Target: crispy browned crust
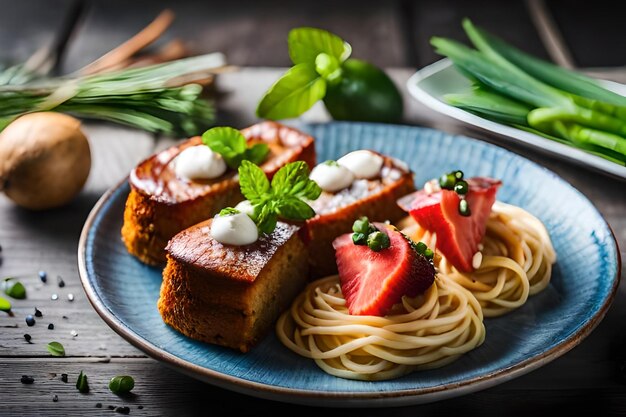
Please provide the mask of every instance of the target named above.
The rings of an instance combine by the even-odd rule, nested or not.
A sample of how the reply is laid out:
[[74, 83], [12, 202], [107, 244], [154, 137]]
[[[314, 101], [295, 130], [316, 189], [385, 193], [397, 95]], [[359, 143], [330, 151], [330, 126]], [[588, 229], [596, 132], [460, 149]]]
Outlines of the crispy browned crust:
[[367, 216], [369, 220], [381, 222], [389, 221], [393, 224], [407, 214], [395, 203], [399, 198], [415, 190], [412, 172], [407, 172], [398, 179], [378, 192], [349, 205], [343, 207], [330, 213], [321, 214], [307, 221], [306, 226], [303, 230], [310, 254], [310, 274], [312, 279], [326, 276], [337, 273], [335, 254], [332, 243], [335, 238], [342, 234], [351, 232], [354, 221], [363, 216]]
[[[308, 273], [307, 250], [296, 232], [297, 228], [279, 223], [281, 233], [289, 235], [286, 240], [282, 239], [272, 250], [273, 256], [266, 257], [262, 267], [255, 274], [252, 281], [229, 278], [224, 266], [212, 261], [224, 256], [232, 256], [234, 252], [245, 251], [245, 247], [230, 247], [226, 249], [221, 244], [204, 246], [208, 255], [207, 261], [192, 261], [197, 251], [192, 251], [192, 246], [197, 246], [203, 233], [200, 228], [194, 227], [193, 233], [174, 238], [191, 243], [175, 247], [176, 254], [171, 253], [172, 247], [168, 248], [167, 264], [164, 270], [158, 308], [164, 322], [183, 334], [194, 339], [247, 352], [269, 332], [281, 312], [287, 308], [306, 283]], [[239, 267], [232, 275], [237, 277], [241, 275]], [[206, 235], [205, 243], [212, 239]]]
[[[124, 215], [124, 223], [120, 233], [128, 251], [145, 263], [161, 266], [166, 260], [164, 248], [171, 237], [180, 231], [213, 216], [223, 208], [235, 205], [244, 198], [240, 192], [237, 177], [231, 175], [213, 185], [200, 195], [191, 198], [174, 201], [146, 191], [140, 181], [132, 181], [138, 175], [131, 175], [131, 190], [126, 203]], [[314, 138], [299, 131], [275, 122], [268, 121], [254, 125], [241, 131], [248, 140], [270, 142], [280, 140], [289, 151], [275, 156], [261, 166], [270, 177], [281, 167], [290, 161], [303, 160], [312, 168], [316, 161]], [[150, 165], [157, 163], [158, 157], [167, 153], [169, 160], [179, 153], [184, 147], [200, 143], [200, 139], [196, 137], [152, 156], [141, 163], [134, 169], [138, 172], [146, 172]]]

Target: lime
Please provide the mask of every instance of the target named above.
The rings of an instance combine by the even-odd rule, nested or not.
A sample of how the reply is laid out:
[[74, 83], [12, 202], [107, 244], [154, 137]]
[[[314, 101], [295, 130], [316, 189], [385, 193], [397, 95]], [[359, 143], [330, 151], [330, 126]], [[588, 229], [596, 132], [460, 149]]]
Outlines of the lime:
[[329, 83], [324, 101], [326, 108], [335, 120], [345, 120], [392, 123], [401, 121], [403, 112], [403, 99], [396, 86], [386, 73], [377, 67], [365, 61], [354, 59], [348, 59], [343, 63], [341, 79], [335, 83]]

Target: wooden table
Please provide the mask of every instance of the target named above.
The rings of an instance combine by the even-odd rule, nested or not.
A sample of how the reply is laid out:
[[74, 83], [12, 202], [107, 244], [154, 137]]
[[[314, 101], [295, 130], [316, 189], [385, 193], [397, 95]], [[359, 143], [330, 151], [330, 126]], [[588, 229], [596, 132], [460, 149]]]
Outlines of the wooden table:
[[[322, 410], [248, 397], [203, 383], [181, 374], [148, 357], [114, 333], [91, 308], [79, 282], [76, 252], [79, 234], [89, 211], [104, 191], [124, 178], [135, 164], [148, 155], [172, 143], [174, 139], [157, 137], [137, 131], [105, 124], [86, 123], [84, 127], [90, 141], [93, 157], [92, 171], [86, 187], [76, 200], [65, 208], [35, 214], [18, 208], [0, 195], [0, 277], [16, 276], [27, 286], [28, 298], [14, 302], [14, 317], [0, 314], [0, 415], [56, 416], [99, 415], [114, 413], [109, 407], [129, 406], [130, 415], [271, 415], [275, 413], [302, 414], [412, 416], [433, 413], [491, 416], [504, 415], [527, 415], [538, 410], [560, 412], [591, 412], [595, 415], [626, 413], [626, 290], [623, 283], [607, 316], [588, 338], [567, 354], [536, 371], [490, 389], [434, 404], [378, 410], [336, 409], [326, 408]], [[415, 69], [419, 48], [407, 54], [401, 48], [381, 49], [382, 58], [363, 42], [359, 49], [385, 67], [405, 93], [406, 124], [431, 126], [453, 133], [462, 133], [502, 145], [553, 170], [591, 199], [611, 226], [621, 247], [622, 259], [626, 254], [626, 183], [526, 149], [502, 143], [483, 132], [471, 131], [423, 107], [406, 94], [405, 82]], [[231, 43], [224, 43], [240, 65], [251, 63], [218, 78], [217, 88], [225, 93], [219, 101], [220, 123], [243, 127], [255, 122], [254, 108], [259, 97], [284, 69], [276, 66], [264, 67], [256, 48], [238, 48]], [[135, 26], [121, 21], [119, 31], [111, 31], [115, 8], [108, 3], [96, 3], [82, 29], [85, 33], [71, 43], [64, 65], [69, 69], [78, 67], [121, 41], [144, 23]], [[38, 2], [25, 2], [0, 18], [0, 22], [13, 22], [11, 28], [26, 37], [37, 39], [53, 31], [61, 15], [53, 10], [35, 12]], [[396, 9], [388, 9], [367, 1], [358, 18], [380, 23], [378, 28], [388, 38], [399, 34], [391, 22]], [[108, 391], [109, 378], [120, 374], [133, 375], [136, 382], [133, 396], [121, 398]], [[244, 43], [252, 40], [247, 36], [258, 21], [236, 17], [233, 11], [230, 24]], [[139, 15], [148, 21], [162, 5], [132, 2], [125, 19]], [[51, 358], [44, 346], [54, 339], [65, 345], [67, 357]], [[340, 27], [346, 8], [341, 5], [336, 13], [319, 20], [316, 24]], [[81, 369], [89, 376], [90, 394], [80, 394], [73, 385]], [[34, 47], [19, 36], [14, 44], [14, 57], [23, 58]], [[322, 106], [317, 106], [302, 119], [308, 121], [324, 121], [328, 118]], [[184, 2], [180, 7], [201, 35], [210, 39], [211, 29], [202, 35], [201, 18], [193, 19]], [[34, 313], [35, 306], [43, 313], [34, 327], [27, 327], [24, 316]], [[32, 13], [32, 25], [19, 26], [14, 19]], [[300, 24], [305, 11], [280, 26], [285, 28]], [[0, 45], [6, 48], [9, 33], [0, 23]], [[282, 16], [271, 18], [254, 8], [261, 15], [260, 24], [269, 25]], [[36, 380], [31, 386], [20, 383], [21, 375], [30, 375]], [[346, 31], [362, 33], [354, 20], [349, 20]], [[182, 25], [174, 28], [189, 37], [194, 27]], [[279, 53], [274, 60], [264, 65], [287, 65]], [[37, 275], [40, 270], [47, 271], [48, 281], [44, 285]], [[264, 42], [278, 42], [276, 32], [270, 32]], [[94, 41], [105, 31], [111, 33], [102, 44]], [[62, 373], [70, 375], [68, 384], [61, 381]], [[65, 286], [58, 287], [57, 276], [62, 276]], [[26, 332], [32, 336], [31, 344], [24, 339]], [[145, 14], [138, 12], [144, 5], [148, 10]]]

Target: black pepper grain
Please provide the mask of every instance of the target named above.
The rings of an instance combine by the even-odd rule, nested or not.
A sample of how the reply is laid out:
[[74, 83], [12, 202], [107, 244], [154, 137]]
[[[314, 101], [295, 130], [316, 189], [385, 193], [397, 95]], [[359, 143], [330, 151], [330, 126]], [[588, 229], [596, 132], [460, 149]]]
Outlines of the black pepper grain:
[[97, 408], [102, 408], [102, 403], [96, 403], [95, 406]]
[[58, 402], [58, 396], [55, 394], [52, 399], [53, 402]]
[[33, 384], [34, 382], [34, 378], [30, 376], [26, 375], [22, 375], [21, 380], [20, 380], [22, 384]]
[[62, 277], [61, 276], [57, 276], [57, 282], [59, 287], [62, 288], [65, 286], [65, 283]]
[[45, 271], [41, 270], [42, 271], [39, 271], [38, 275], [40, 279], [43, 283], [46, 283], [47, 281], [47, 273]]
[[32, 344], [31, 340], [32, 338], [33, 337], [29, 334], [24, 334], [24, 337], [26, 341], [27, 342]]
[[130, 412], [130, 408], [127, 406], [119, 406], [115, 408], [115, 412], [122, 414], [129, 414]]
[[42, 317], [43, 315], [41, 311], [36, 307], [35, 308], [35, 313], [34, 313], [36, 317]]
[[34, 326], [36, 321], [32, 315], [27, 315], [25, 319], [27, 325], [30, 326]]
[[61, 376], [61, 380], [65, 383], [69, 382], [68, 381], [68, 374], [64, 373], [62, 373]]
[[144, 408], [143, 405], [140, 405], [136, 408], [140, 409], [140, 410]]
[[113, 410], [115, 409], [115, 406], [111, 405], [110, 406], [109, 404], [108, 409]]
[[50, 330], [53, 330], [54, 329], [54, 325], [55, 324], [51, 323], [48, 325], [48, 329]]

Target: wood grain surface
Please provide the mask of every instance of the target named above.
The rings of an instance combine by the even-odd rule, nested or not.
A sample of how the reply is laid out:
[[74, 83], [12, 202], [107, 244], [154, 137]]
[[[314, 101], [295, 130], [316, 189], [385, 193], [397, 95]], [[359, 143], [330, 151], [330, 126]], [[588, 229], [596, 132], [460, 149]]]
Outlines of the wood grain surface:
[[[87, 122], [83, 124], [91, 146], [93, 162], [88, 184], [75, 201], [63, 208], [35, 214], [16, 207], [5, 197], [0, 195], [0, 277], [16, 276], [27, 286], [28, 298], [14, 301], [13, 317], [0, 313], [0, 416], [67, 416], [116, 414], [107, 407], [129, 406], [130, 415], [162, 416], [221, 415], [263, 415], [279, 413], [290, 415], [378, 415], [401, 416], [459, 414], [489, 416], [530, 414], [537, 411], [588, 412], [598, 415], [626, 414], [626, 289], [622, 283], [612, 307], [597, 329], [575, 349], [542, 368], [498, 386], [473, 394], [429, 405], [383, 409], [316, 409], [257, 399], [207, 385], [169, 368], [128, 344], [101, 320], [87, 300], [78, 278], [77, 251], [78, 237], [89, 211], [103, 192], [125, 178], [132, 167], [143, 158], [177, 140], [106, 124]], [[320, 25], [349, 37], [358, 56], [385, 66], [403, 92], [406, 81], [416, 68], [434, 58], [421, 42], [444, 22], [452, 21], [461, 13], [431, 2], [359, 2], [302, 2], [302, 7], [278, 11], [277, 2], [269, 2], [273, 9], [251, 1], [240, 7], [215, 7], [213, 2], [148, 2], [94, 1], [67, 51], [64, 69], [75, 69], [110, 49], [144, 26], [166, 5], [175, 10], [178, 19], [167, 36], [187, 39], [195, 51], [228, 50], [231, 61], [241, 66], [238, 71], [218, 76], [219, 124], [244, 127], [257, 121], [253, 111], [262, 92], [278, 78], [288, 63], [284, 39], [289, 28], [301, 24]], [[405, 94], [406, 113], [404, 123], [438, 128], [451, 133], [461, 133], [501, 145], [551, 169], [587, 196], [605, 217], [617, 237], [622, 258], [626, 258], [626, 183], [527, 149], [506, 143], [479, 130], [470, 130], [427, 109]], [[39, 7], [43, 2], [30, 0], [17, 3], [1, 0], [0, 5], [10, 12], [0, 14], [0, 59], [23, 59], [57, 31], [67, 2], [56, 2], [54, 7]], [[137, 383], [131, 397], [118, 397], [107, 389], [109, 378], [122, 374], [132, 375]], [[52, 358], [45, 348], [47, 342], [60, 341], [66, 348], [66, 358]], [[80, 394], [74, 385], [81, 369], [89, 376], [90, 393]], [[317, 106], [304, 117], [305, 121], [328, 121], [328, 116], [322, 106]], [[532, 35], [525, 18], [514, 24], [512, 37]], [[29, 328], [23, 318], [37, 307], [44, 314]], [[21, 375], [32, 375], [36, 381], [30, 386], [20, 383]], [[40, 269], [48, 273], [48, 283], [42, 283], [36, 275]], [[497, 26], [496, 11], [490, 10], [485, 18]], [[523, 12], [522, 2], [513, 2], [516, 15]], [[536, 51], [542, 52], [538, 39], [531, 40]], [[493, 6], [496, 2], [481, 1], [481, 7]], [[68, 383], [61, 382], [60, 374], [68, 373]], [[56, 276], [62, 276], [65, 286], [59, 287]], [[23, 337], [27, 332], [32, 338], [29, 344]], [[443, 2], [452, 8], [457, 2]]]

